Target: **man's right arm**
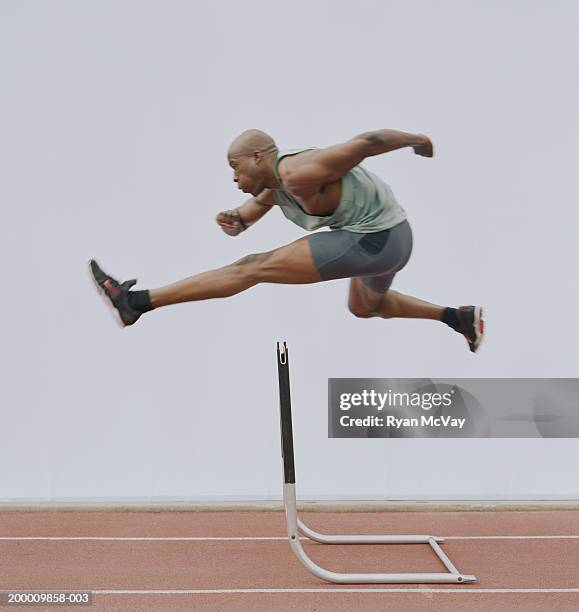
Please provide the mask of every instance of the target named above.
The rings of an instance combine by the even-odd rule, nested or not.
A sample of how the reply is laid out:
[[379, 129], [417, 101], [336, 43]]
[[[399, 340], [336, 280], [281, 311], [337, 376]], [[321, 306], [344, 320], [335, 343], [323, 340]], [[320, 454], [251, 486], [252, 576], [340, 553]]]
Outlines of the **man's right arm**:
[[262, 218], [273, 206], [275, 202], [272, 192], [267, 188], [257, 196], [249, 199], [241, 206], [235, 209], [221, 212], [217, 215], [216, 220], [219, 225], [224, 232], [231, 236], [235, 236], [242, 232]]

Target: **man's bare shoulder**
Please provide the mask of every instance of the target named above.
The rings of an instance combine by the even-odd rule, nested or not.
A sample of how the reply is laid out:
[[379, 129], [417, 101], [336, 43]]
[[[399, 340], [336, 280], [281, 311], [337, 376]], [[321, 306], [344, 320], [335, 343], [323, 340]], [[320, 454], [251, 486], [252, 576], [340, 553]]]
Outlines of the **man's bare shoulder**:
[[284, 156], [280, 161], [278, 167], [278, 171], [281, 178], [284, 183], [290, 175], [294, 173], [300, 168], [305, 166], [315, 160], [316, 156], [320, 153], [317, 149], [312, 150], [308, 150], [297, 153]]
[[326, 186], [335, 181], [328, 181], [320, 180], [316, 177], [310, 177], [311, 169], [315, 168], [320, 154], [320, 149], [317, 149], [304, 151], [281, 159], [278, 168], [279, 175], [285, 190], [298, 199], [308, 208], [308, 203], [312, 211], [315, 207], [315, 202], [311, 198], [319, 196]]

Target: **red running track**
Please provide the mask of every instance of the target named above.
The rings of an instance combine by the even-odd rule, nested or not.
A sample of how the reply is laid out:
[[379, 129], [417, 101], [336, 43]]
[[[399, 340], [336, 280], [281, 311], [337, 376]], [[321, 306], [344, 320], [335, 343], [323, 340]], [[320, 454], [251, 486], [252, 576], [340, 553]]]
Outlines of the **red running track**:
[[[285, 537], [285, 518], [283, 512], [25, 512], [0, 513], [0, 590], [91, 590], [94, 596], [91, 608], [53, 606], [21, 608], [33, 610], [173, 611], [360, 611], [503, 611], [508, 610], [574, 612], [579, 611], [579, 510], [544, 511], [301, 513], [302, 520], [312, 528], [325, 533], [426, 533], [447, 537], [444, 549], [461, 572], [477, 575], [477, 583], [465, 585], [335, 585], [322, 582], [307, 571], [293, 554]], [[445, 570], [428, 545], [323, 545], [304, 540], [304, 547], [315, 562], [335, 571], [360, 572], [436, 572]]]

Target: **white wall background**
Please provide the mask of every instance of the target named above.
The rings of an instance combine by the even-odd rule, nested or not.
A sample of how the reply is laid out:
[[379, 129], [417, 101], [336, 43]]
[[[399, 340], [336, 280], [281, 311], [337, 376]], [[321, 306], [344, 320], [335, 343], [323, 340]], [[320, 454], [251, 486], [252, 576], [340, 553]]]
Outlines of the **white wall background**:
[[[460, 498], [579, 498], [577, 440], [327, 440], [327, 377], [575, 377], [579, 361], [577, 212], [579, 15], [578, 2], [492, 1], [297, 1], [292, 2], [60, 1], [0, 1], [0, 141], [2, 381], [1, 390], [0, 501], [219, 499], [276, 498], [281, 493], [275, 340], [287, 339], [291, 351], [298, 485], [301, 498], [453, 499]], [[462, 338], [433, 322], [357, 320], [345, 310], [347, 281], [296, 287], [263, 285], [231, 299], [176, 306], [148, 314], [133, 328], [118, 330], [95, 293], [84, 268], [92, 255], [121, 279], [136, 275], [142, 288], [154, 287], [291, 241], [303, 234], [276, 210], [236, 240], [226, 237], [213, 222], [216, 212], [242, 203], [224, 158], [230, 139], [249, 126], [270, 131], [282, 148], [336, 144], [366, 130], [390, 127], [430, 134], [437, 148], [433, 161], [401, 151], [368, 160], [367, 166], [386, 178], [408, 213], [415, 235], [414, 257], [395, 283], [397, 289], [443, 304], [481, 303], [485, 305], [489, 336], [479, 355], [470, 355]]]

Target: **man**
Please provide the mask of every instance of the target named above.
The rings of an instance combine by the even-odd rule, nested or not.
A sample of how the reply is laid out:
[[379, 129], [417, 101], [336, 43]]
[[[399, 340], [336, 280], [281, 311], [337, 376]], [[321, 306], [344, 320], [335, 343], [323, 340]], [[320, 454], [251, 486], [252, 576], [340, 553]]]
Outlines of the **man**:
[[225, 233], [234, 237], [249, 228], [275, 206], [279, 206], [285, 216], [308, 231], [328, 226], [331, 231], [317, 232], [273, 251], [249, 255], [230, 265], [196, 275], [158, 289], [131, 291], [136, 279], [120, 283], [102, 271], [93, 259], [89, 264], [96, 285], [123, 325], [132, 325], [147, 311], [172, 304], [234, 295], [259, 283], [305, 284], [340, 278], [350, 278], [349, 309], [356, 317], [416, 318], [442, 321], [465, 337], [472, 352], [478, 350], [483, 334], [482, 308], [478, 306], [463, 306], [457, 309], [439, 306], [389, 289], [395, 274], [406, 265], [412, 251], [412, 233], [404, 210], [397, 202], [390, 188], [378, 177], [359, 165], [365, 158], [410, 146], [418, 156], [433, 157], [433, 146], [428, 137], [388, 129], [364, 133], [344, 143], [322, 149], [308, 149], [280, 152], [272, 138], [261, 130], [247, 130], [234, 140], [228, 149], [228, 159], [234, 173], [233, 179], [240, 190], [253, 195], [239, 208], [218, 213], [216, 221]]

